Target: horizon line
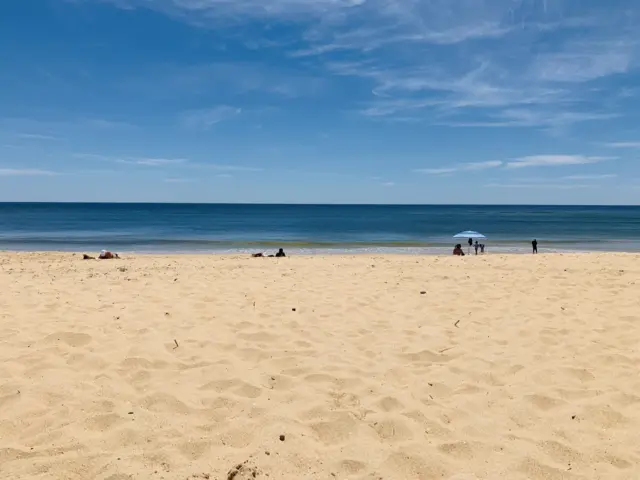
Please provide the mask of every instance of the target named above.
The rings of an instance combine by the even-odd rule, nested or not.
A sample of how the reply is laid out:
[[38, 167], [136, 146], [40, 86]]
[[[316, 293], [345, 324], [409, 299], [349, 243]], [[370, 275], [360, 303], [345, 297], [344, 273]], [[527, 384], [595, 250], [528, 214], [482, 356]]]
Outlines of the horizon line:
[[290, 202], [286, 203], [276, 202], [165, 202], [139, 201], [0, 201], [0, 205], [99, 205], [169, 205], [202, 206], [206, 205], [229, 206], [306, 206], [311, 207], [315, 206], [330, 207], [364, 207], [368, 206], [373, 207], [497, 207], [501, 206], [506, 207], [640, 207], [640, 204], [550, 204], [528, 203], [476, 203], [472, 204], [468, 203], [296, 203]]

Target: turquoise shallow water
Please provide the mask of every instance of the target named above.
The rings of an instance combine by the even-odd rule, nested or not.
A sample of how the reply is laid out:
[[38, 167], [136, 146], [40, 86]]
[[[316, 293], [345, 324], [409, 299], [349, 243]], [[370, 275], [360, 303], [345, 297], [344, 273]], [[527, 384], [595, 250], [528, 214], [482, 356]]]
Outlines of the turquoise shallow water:
[[383, 252], [408, 253], [449, 253], [454, 243], [453, 235], [463, 230], [478, 230], [487, 236], [486, 245], [490, 252], [528, 252], [532, 238], [538, 238], [541, 251], [640, 251], [640, 207], [564, 206], [394, 206], [324, 205], [117, 204], [0, 203], [0, 250], [28, 250], [96, 251], [104, 248], [124, 252], [250, 252], [282, 248], [303, 253]]

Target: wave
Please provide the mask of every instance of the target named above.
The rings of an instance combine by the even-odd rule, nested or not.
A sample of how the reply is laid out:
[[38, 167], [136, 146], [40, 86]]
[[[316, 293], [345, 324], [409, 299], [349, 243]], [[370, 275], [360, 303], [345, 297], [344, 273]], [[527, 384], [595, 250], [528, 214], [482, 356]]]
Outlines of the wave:
[[[399, 240], [390, 241], [384, 240], [331, 241], [321, 240], [242, 240], [179, 238], [158, 238], [123, 236], [106, 234], [85, 236], [14, 236], [8, 237], [0, 236], [0, 249], [28, 251], [62, 251], [97, 250], [106, 249], [122, 252], [157, 253], [179, 253], [200, 252], [223, 253], [265, 251], [282, 248], [286, 250], [307, 253], [417, 253], [447, 253], [457, 241], [440, 239], [431, 241]], [[582, 251], [586, 250], [609, 251], [640, 251], [640, 242], [631, 240], [595, 239], [565, 239], [545, 240], [539, 239], [541, 249], [548, 251]], [[485, 240], [488, 251], [497, 253], [526, 252], [530, 250], [530, 240], [507, 239], [507, 240]]]
[[[294, 240], [242, 240], [212, 239], [180, 238], [158, 238], [117, 236], [107, 235], [77, 236], [14, 236], [8, 237], [0, 235], [0, 244], [25, 244], [78, 245], [95, 244], [153, 246], [191, 246], [195, 247], [240, 246], [289, 247], [337, 247], [352, 246], [356, 247], [365, 246], [394, 247], [447, 247], [457, 243], [464, 243], [459, 239], [426, 241], [410, 240]], [[638, 242], [633, 240], [617, 239], [557, 239], [547, 240], [539, 239], [540, 243], [559, 245], [621, 243]], [[485, 240], [485, 244], [494, 246], [499, 245], [512, 245], [531, 244], [529, 239], [506, 239], [502, 240]]]

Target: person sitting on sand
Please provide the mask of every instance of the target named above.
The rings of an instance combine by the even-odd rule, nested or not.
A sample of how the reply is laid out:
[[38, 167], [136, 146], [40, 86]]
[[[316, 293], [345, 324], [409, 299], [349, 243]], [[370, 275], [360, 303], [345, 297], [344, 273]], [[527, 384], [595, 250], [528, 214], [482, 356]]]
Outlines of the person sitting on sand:
[[117, 253], [113, 253], [109, 251], [103, 250], [102, 250], [98, 258], [101, 259], [118, 259], [120, 258]]
[[254, 258], [260, 258], [264, 257], [264, 254], [262, 253], [255, 253], [251, 255], [253, 259]]
[[453, 255], [458, 256], [465, 256], [465, 254], [461, 246], [461, 244], [456, 244], [453, 251]]
[[281, 247], [277, 253], [276, 253], [275, 257], [286, 257], [284, 250]]

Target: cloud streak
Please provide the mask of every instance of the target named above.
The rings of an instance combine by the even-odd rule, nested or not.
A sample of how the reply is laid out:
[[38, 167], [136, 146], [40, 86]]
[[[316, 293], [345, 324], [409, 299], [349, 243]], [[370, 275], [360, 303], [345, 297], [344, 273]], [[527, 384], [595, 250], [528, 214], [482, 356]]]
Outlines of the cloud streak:
[[222, 164], [213, 162], [209, 163], [203, 162], [195, 162], [185, 158], [168, 158], [146, 157], [129, 157], [109, 156], [97, 154], [78, 153], [73, 155], [76, 158], [88, 160], [147, 167], [171, 167], [185, 169], [195, 169], [207, 171], [208, 170], [218, 172], [259, 172], [264, 170], [262, 168], [240, 165], [234, 165]]
[[627, 149], [640, 149], [640, 142], [615, 142], [611, 143], [605, 143], [604, 145], [607, 147], [614, 148]]
[[188, 162], [186, 159], [176, 159], [154, 158], [136, 158], [132, 159], [119, 159], [115, 160], [119, 163], [122, 163], [138, 165], [152, 167], [156, 167], [176, 165], [182, 165]]
[[414, 170], [415, 173], [418, 173], [430, 175], [436, 175], [449, 174], [459, 172], [464, 172], [477, 171], [501, 167], [504, 163], [501, 161], [487, 161], [483, 162], [478, 162], [458, 164], [450, 167], [432, 168], [423, 168]]
[[531, 156], [527, 156], [514, 159], [506, 163], [505, 167], [509, 169], [513, 169], [537, 167], [554, 167], [591, 164], [615, 159], [615, 157], [587, 156], [580, 155], [535, 155]]
[[39, 169], [34, 169], [26, 168], [28, 169], [20, 168], [22, 169], [6, 168], [0, 168], [0, 176], [53, 176], [58, 174], [52, 171]]
[[73, 155], [76, 158], [87, 160], [108, 162], [122, 164], [150, 167], [177, 166], [189, 164], [189, 160], [184, 158], [169, 158], [147, 157], [129, 157], [109, 156], [97, 154], [78, 153]]
[[569, 180], [600, 180], [617, 178], [619, 176], [616, 174], [583, 174], [581, 175], [572, 175], [564, 177], [564, 179]]
[[576, 42], [565, 46], [563, 51], [544, 54], [536, 57], [529, 74], [543, 81], [566, 83], [582, 83], [612, 75], [626, 73], [632, 66], [635, 44], [627, 40], [611, 41], [604, 40], [597, 42]]
[[21, 133], [16, 135], [18, 138], [26, 140], [34, 140], [51, 141], [55, 141], [59, 139], [60, 138], [50, 135], [41, 134], [25, 133]]
[[[372, 120], [399, 123], [418, 123], [466, 128], [533, 128], [558, 133], [586, 122], [610, 122], [625, 114], [612, 97], [622, 98], [626, 85], [614, 91], [602, 85], [602, 80], [630, 75], [639, 65], [640, 42], [635, 26], [640, 20], [639, 10], [632, 0], [618, 0], [615, 9], [598, 0], [583, 0], [578, 9], [572, 0], [322, 0], [102, 0], [126, 9], [150, 9], [203, 28], [210, 28], [230, 43], [240, 42], [251, 51], [259, 49], [274, 55], [278, 62], [236, 61], [198, 65], [173, 65], [131, 81], [137, 90], [149, 95], [168, 96], [172, 95], [207, 96], [213, 91], [225, 92], [216, 100], [231, 104], [238, 103], [235, 97], [255, 93], [290, 100], [324, 94], [339, 82], [354, 82], [353, 98], [344, 98], [345, 109]], [[188, 128], [207, 129], [242, 114], [237, 107], [225, 105], [183, 113], [180, 123]], [[250, 38], [238, 39], [242, 27], [250, 27]], [[604, 97], [611, 99], [609, 103], [600, 101]]]
[[[490, 161], [455, 164], [451, 166], [443, 167], [415, 169], [413, 172], [430, 175], [443, 175], [461, 172], [470, 172], [494, 169], [508, 170], [539, 167], [555, 167], [593, 164], [616, 159], [616, 157], [590, 156], [580, 155], [532, 155], [517, 158], [506, 161]], [[562, 177], [566, 180], [591, 180], [615, 178], [617, 174], [579, 174]]]
[[582, 184], [548, 184], [526, 183], [492, 183], [484, 185], [485, 188], [517, 189], [529, 189], [552, 190], [570, 190], [575, 189], [596, 188], [596, 185]]

